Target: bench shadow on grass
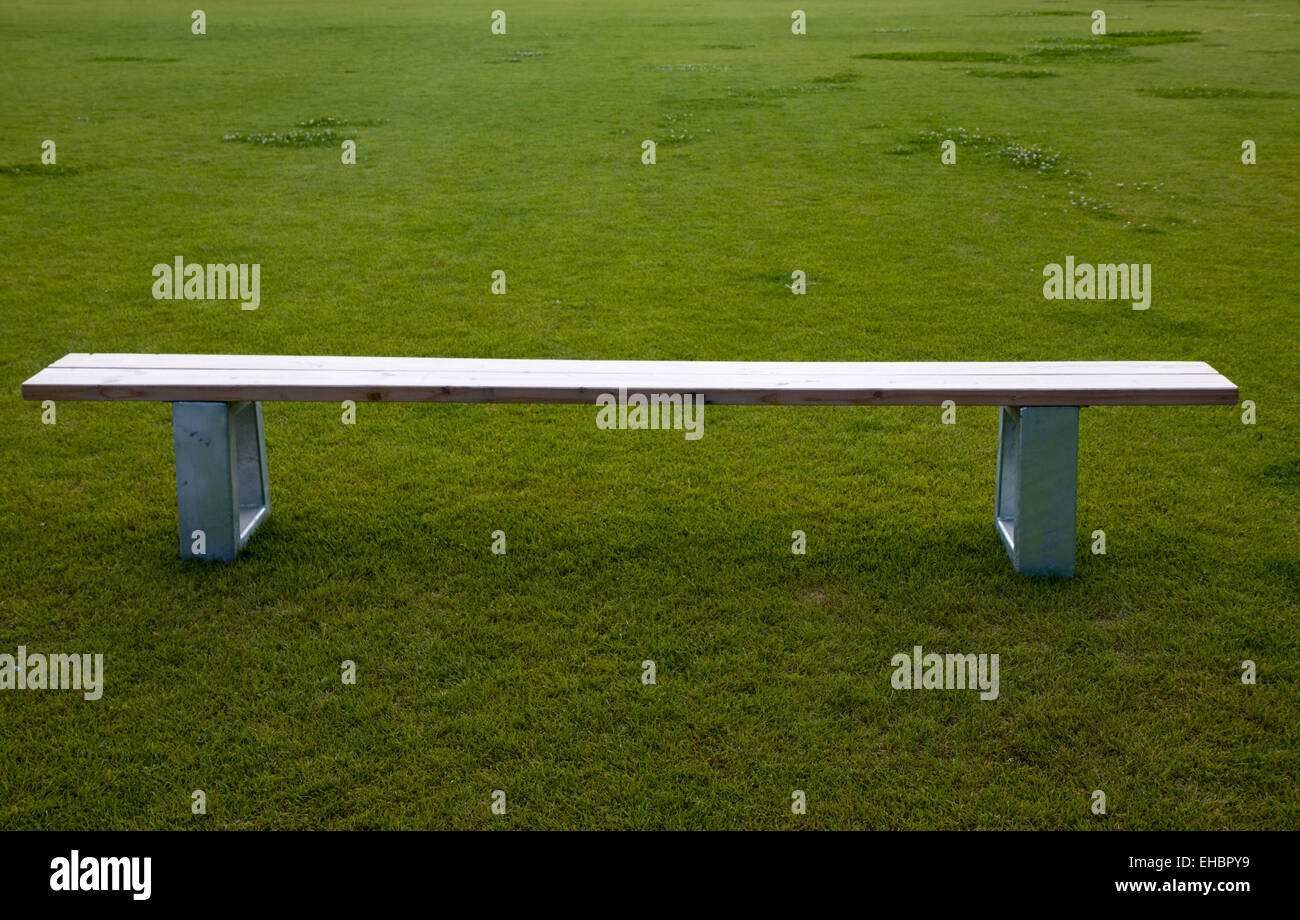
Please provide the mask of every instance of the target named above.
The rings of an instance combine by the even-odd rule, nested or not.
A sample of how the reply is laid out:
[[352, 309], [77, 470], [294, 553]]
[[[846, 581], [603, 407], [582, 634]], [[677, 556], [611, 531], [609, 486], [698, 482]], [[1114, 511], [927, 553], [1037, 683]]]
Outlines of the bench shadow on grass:
[[982, 595], [1006, 591], [1027, 601], [1090, 581], [1084, 534], [1078, 536], [1074, 578], [1024, 576], [1014, 571], [992, 521], [954, 514], [951, 523], [941, 525], [871, 516], [860, 521], [821, 518], [807, 555], [792, 554], [788, 538], [793, 513], [718, 520], [684, 538], [676, 515], [649, 516], [632, 523], [549, 514], [542, 508], [524, 534], [510, 525], [509, 573], [493, 574], [484, 538], [483, 515], [459, 507], [440, 520], [438, 512], [416, 508], [395, 519], [371, 517], [369, 506], [349, 505], [274, 514], [262, 525], [234, 564], [177, 559], [174, 532], [160, 533], [154, 543], [166, 542], [161, 554], [196, 585], [260, 582], [276, 571], [291, 576], [294, 568], [355, 580], [381, 580], [396, 572], [431, 575], [436, 580], [482, 579], [496, 591], [503, 579], [527, 594], [531, 583], [550, 592], [561, 575], [547, 560], [565, 558], [567, 568], [577, 563], [594, 583], [607, 583], [629, 567], [658, 568], [667, 554], [682, 562], [683, 572], [701, 572], [700, 579], [723, 581], [752, 572], [754, 591], [788, 590], [793, 598], [814, 585], [828, 585], [852, 595], [878, 596], [883, 579], [892, 595], [964, 589]]
[[927, 593], [968, 590], [982, 597], [996, 594], [1010, 600], [1030, 602], [1047, 594], [1055, 594], [1086, 581], [1087, 565], [1077, 551], [1084, 547], [1081, 534], [1076, 549], [1076, 571], [1072, 578], [1029, 576], [1016, 573], [990, 516], [971, 522], [968, 515], [953, 515], [950, 523], [929, 526], [918, 521], [890, 527], [883, 534], [839, 551], [833, 570], [844, 574], [845, 582], [869, 590], [882, 576], [897, 579], [890, 591], [901, 596], [925, 597]]

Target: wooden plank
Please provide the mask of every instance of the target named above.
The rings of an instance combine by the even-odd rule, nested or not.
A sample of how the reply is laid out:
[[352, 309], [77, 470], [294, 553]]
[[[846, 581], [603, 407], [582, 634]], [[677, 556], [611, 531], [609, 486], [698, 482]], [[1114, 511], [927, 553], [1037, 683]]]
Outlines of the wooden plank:
[[1194, 361], [1062, 362], [760, 362], [417, 358], [343, 356], [180, 355], [114, 354], [70, 354], [53, 363], [50, 367], [110, 368], [294, 370], [455, 371], [502, 373], [542, 372], [600, 374], [643, 371], [668, 374], [683, 370], [705, 370], [740, 375], [792, 374], [845, 375], [880, 374], [906, 376], [1012, 374], [1216, 374], [1207, 363]]
[[492, 386], [539, 391], [613, 391], [621, 387], [640, 392], [705, 392], [722, 389], [804, 390], [817, 391], [916, 389], [937, 392], [974, 392], [1017, 388], [1042, 391], [1090, 389], [1157, 393], [1192, 388], [1215, 388], [1221, 379], [1217, 374], [1173, 375], [1087, 374], [1065, 375], [991, 374], [972, 376], [945, 374], [905, 375], [872, 373], [836, 376], [805, 372], [746, 375], [692, 368], [675, 368], [670, 371], [615, 368], [578, 375], [537, 370], [472, 372], [463, 370], [407, 371], [341, 370], [123, 369], [60, 368], [41, 372], [30, 381], [35, 384], [63, 383], [67, 385], [141, 387], [238, 386], [325, 389], [336, 387], [352, 391], [374, 388], [444, 387], [474, 389]]
[[[1140, 362], [1065, 362], [1071, 366], [1044, 368], [1054, 362], [1012, 363], [928, 363], [926, 370], [910, 364], [886, 363], [537, 361], [472, 359], [294, 358], [295, 367], [278, 367], [284, 356], [98, 356], [105, 366], [73, 366], [85, 356], [68, 356], [22, 384], [26, 399], [212, 401], [368, 401], [593, 403], [601, 393], [699, 393], [712, 404], [880, 405], [938, 404], [947, 399], [963, 405], [1124, 405], [1229, 404], [1237, 401], [1237, 388], [1202, 362], [1165, 362], [1163, 369]], [[172, 362], [200, 357], [209, 367], [134, 367], [160, 357]], [[326, 361], [327, 367], [310, 367], [312, 361]]]

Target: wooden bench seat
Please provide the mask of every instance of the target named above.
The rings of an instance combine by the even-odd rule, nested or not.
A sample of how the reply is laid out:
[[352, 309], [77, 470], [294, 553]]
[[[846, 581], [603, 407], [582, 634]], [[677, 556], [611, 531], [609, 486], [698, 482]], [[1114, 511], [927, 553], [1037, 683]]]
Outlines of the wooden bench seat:
[[697, 394], [710, 404], [827, 406], [832, 405], [985, 405], [1001, 406], [994, 523], [1017, 572], [1070, 576], [1074, 569], [1077, 480], [1078, 409], [1082, 406], [1236, 404], [1238, 387], [1204, 362], [732, 362], [209, 355], [70, 354], [43, 369], [21, 385], [28, 400], [155, 400], [172, 402], [182, 557], [231, 561], [271, 511], [261, 401], [593, 403], [603, 394]]
[[1237, 387], [1204, 362], [731, 362], [111, 354], [68, 354], [22, 384], [26, 399], [206, 401], [364, 401], [593, 403], [598, 394], [616, 391], [703, 394], [707, 404], [860, 405], [937, 405], [948, 399], [959, 405], [1049, 406], [1214, 404], [1237, 402]]

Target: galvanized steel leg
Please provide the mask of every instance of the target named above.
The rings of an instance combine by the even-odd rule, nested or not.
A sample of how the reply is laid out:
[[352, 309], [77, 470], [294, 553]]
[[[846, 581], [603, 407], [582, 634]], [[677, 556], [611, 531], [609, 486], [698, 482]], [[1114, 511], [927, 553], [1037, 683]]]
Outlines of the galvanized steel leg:
[[1003, 407], [1000, 414], [995, 524], [1017, 574], [1070, 576], [1074, 574], [1077, 488], [1078, 407]]
[[173, 424], [179, 521], [179, 541], [181, 558], [233, 561], [252, 533], [270, 514], [269, 485], [261, 406], [256, 402], [173, 402]]

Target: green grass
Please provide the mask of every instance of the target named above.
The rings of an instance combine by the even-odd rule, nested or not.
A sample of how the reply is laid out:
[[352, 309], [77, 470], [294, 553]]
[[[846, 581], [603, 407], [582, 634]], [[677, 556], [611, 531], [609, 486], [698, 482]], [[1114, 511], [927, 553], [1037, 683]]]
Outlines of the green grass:
[[1220, 88], [1201, 86], [1174, 88], [1145, 88], [1138, 91], [1148, 95], [1162, 98], [1183, 99], [1201, 99], [1224, 98], [1249, 99], [1273, 99], [1300, 98], [1294, 94], [1276, 91], [1268, 92], [1237, 88]]
[[79, 175], [83, 171], [80, 167], [64, 166], [53, 164], [27, 163], [0, 166], [0, 177], [10, 177], [37, 178], [46, 179]]
[[852, 55], [856, 58], [874, 60], [909, 61], [964, 62], [978, 62], [1005, 63], [1011, 61], [1015, 58], [1003, 52], [938, 50], [940, 51], [894, 51], [868, 52]]
[[970, 76], [985, 78], [1012, 79], [1037, 79], [1057, 76], [1057, 74], [1049, 71], [1035, 70], [1004, 71], [986, 70], [969, 70], [965, 72]]
[[328, 127], [318, 131], [300, 130], [284, 132], [254, 133], [233, 132], [222, 136], [223, 141], [275, 146], [294, 147], [339, 147], [345, 137]]
[[[1296, 325], [1300, 124], [1292, 22], [1248, 12], [1296, 13], [1294, 3], [1128, 3], [1106, 9], [1112, 28], [1148, 38], [1092, 40], [1087, 18], [1041, 20], [1039, 4], [827, 1], [793, 37], [787, 8], [725, 0], [691, 7], [547, 0], [510, 10], [507, 36], [489, 35], [489, 10], [416, 3], [227, 3], [197, 38], [175, 4], [15, 3], [0, 8], [0, 395], [0, 651], [103, 652], [108, 673], [101, 701], [68, 693], [0, 692], [0, 827], [1294, 828], [1300, 825], [1300, 503]], [[1259, 408], [1253, 427], [1233, 407], [1095, 408], [1081, 412], [1077, 577], [1066, 581], [1016, 577], [992, 530], [996, 410], [962, 407], [954, 427], [934, 408], [708, 408], [705, 437], [596, 430], [592, 407], [363, 405], [349, 427], [334, 404], [265, 405], [274, 515], [233, 567], [177, 560], [170, 415], [165, 403], [60, 403], [53, 427], [19, 393], [20, 381], [72, 351], [215, 352], [566, 358], [851, 360], [1192, 359], [1213, 363]], [[934, 651], [1001, 654], [1001, 698], [890, 689], [890, 656], [918, 644]], [[175, 258], [262, 264], [262, 305], [152, 300], [151, 266]], [[1042, 267], [1065, 259], [1152, 263], [1153, 306], [1043, 299]], [[969, 80], [964, 62], [1051, 63], [1054, 80]], [[1233, 86], [1250, 97], [1168, 102], [1143, 88]], [[956, 124], [983, 138], [943, 167], [934, 135]], [[1007, 144], [1060, 154], [1061, 169], [1016, 169]], [[227, 133], [291, 137], [332, 133], [328, 145], [223, 143]], [[357, 165], [341, 166], [338, 137], [357, 140]], [[815, 283], [798, 299], [786, 287], [795, 268]], [[660, 140], [656, 166], [640, 164], [642, 139]], [[57, 140], [58, 167], [40, 166], [43, 139]], [[808, 792], [808, 815], [790, 815], [791, 790]], [[492, 270], [508, 272], [508, 295], [489, 294]], [[1242, 660], [1258, 662], [1259, 685], [1240, 684]], [[508, 815], [489, 813], [491, 790], [507, 791]], [[1258, 142], [1258, 166], [1240, 164], [1244, 138]], [[207, 792], [208, 816], [190, 815], [192, 790]], [[640, 684], [642, 660], [657, 662], [658, 686]], [[1108, 816], [1088, 812], [1096, 788], [1108, 793]], [[791, 531], [806, 531], [809, 554], [791, 555]], [[357, 662], [359, 684], [340, 685], [343, 660]], [[507, 532], [507, 555], [489, 552], [493, 530]], [[1087, 549], [1100, 527], [1109, 553]]]
[[[986, 134], [977, 129], [969, 130], [963, 127], [926, 130], [908, 139], [913, 149], [927, 147], [932, 150], [938, 149], [944, 141], [951, 140], [961, 149], [968, 150], [973, 149], [981, 151], [983, 156], [999, 158], [1015, 168], [1030, 170], [1045, 174], [1055, 171], [1062, 163], [1063, 155], [1058, 151], [1044, 148], [1037, 143], [1027, 144], [1000, 134]], [[1063, 170], [1063, 174], [1070, 174], [1068, 170]]]

